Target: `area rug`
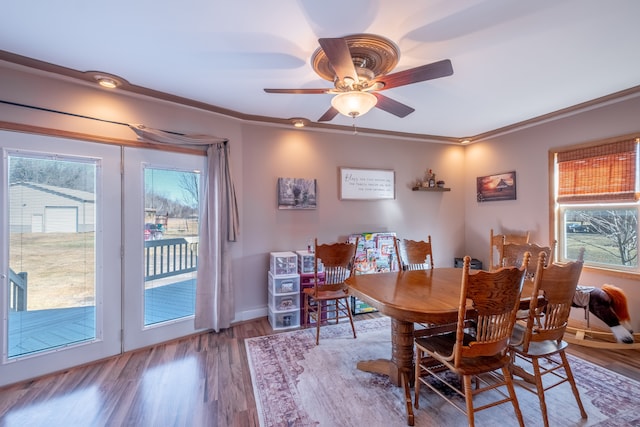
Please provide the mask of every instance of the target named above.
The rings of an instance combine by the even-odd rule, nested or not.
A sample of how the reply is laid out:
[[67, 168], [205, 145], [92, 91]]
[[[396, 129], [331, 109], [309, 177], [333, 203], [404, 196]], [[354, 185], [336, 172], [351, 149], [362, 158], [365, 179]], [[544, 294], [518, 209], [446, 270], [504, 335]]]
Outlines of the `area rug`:
[[[395, 426], [407, 426], [401, 389], [391, 384], [386, 376], [359, 371], [356, 367], [357, 361], [391, 357], [390, 318], [382, 317], [356, 322], [357, 339], [353, 338], [349, 323], [321, 327], [320, 346], [315, 345], [315, 329], [304, 329], [245, 340], [256, 402], [261, 426], [356, 426], [360, 427]], [[581, 359], [568, 355], [589, 418], [583, 421], [568, 384], [563, 384], [547, 392], [546, 397], [550, 426], [640, 426], [640, 383]], [[423, 386], [420, 393], [420, 409], [414, 409], [416, 426], [467, 426], [466, 416]], [[507, 403], [476, 414], [476, 426], [517, 425], [512, 406]], [[542, 426], [537, 396], [518, 387], [516, 389], [526, 426]]]

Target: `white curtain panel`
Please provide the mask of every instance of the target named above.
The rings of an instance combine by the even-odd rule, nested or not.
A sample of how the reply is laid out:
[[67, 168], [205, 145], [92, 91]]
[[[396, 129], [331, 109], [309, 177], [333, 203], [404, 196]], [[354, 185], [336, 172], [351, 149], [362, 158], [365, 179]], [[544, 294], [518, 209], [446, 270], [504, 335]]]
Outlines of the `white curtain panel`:
[[207, 167], [201, 198], [199, 241], [195, 317], [195, 329], [212, 329], [217, 332], [229, 327], [235, 315], [235, 300], [230, 257], [229, 242], [235, 242], [239, 234], [239, 218], [236, 195], [230, 165], [229, 147], [226, 139], [205, 135], [187, 135], [148, 128], [143, 125], [128, 125], [141, 139], [164, 144], [179, 145], [207, 145]]
[[206, 201], [201, 211], [200, 224], [200, 242], [198, 252], [198, 265], [196, 294], [195, 327], [199, 329], [212, 329], [217, 332], [229, 326], [234, 317], [234, 289], [232, 279], [231, 263], [229, 241], [236, 241], [238, 233], [238, 216], [235, 192], [230, 172], [227, 143], [208, 147], [208, 170], [205, 177], [202, 200]]

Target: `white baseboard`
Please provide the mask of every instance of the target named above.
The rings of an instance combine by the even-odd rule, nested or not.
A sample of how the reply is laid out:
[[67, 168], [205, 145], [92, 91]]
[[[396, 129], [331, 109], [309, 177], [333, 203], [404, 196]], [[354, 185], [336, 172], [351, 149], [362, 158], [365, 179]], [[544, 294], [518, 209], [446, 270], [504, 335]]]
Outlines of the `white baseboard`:
[[248, 310], [240, 312], [236, 312], [234, 319], [231, 323], [236, 323], [250, 320], [262, 317], [268, 317], [268, 306], [264, 306], [264, 307]]

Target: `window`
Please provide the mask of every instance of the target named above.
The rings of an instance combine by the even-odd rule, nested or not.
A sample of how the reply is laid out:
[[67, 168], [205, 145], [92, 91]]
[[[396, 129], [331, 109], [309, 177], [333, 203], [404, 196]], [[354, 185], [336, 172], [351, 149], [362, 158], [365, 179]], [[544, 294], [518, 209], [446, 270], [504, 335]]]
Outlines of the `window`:
[[166, 169], [144, 166], [145, 207], [145, 226], [143, 231], [144, 239], [144, 325], [147, 326], [195, 315], [196, 276], [197, 272], [198, 224], [200, 176], [199, 172]]
[[150, 150], [145, 148], [125, 147], [124, 152], [123, 210], [124, 224], [123, 243], [125, 250], [123, 261], [123, 300], [125, 304], [123, 312], [123, 348], [127, 351], [195, 333], [194, 319], [199, 240], [198, 236], [200, 199], [200, 192], [207, 158], [201, 154], [169, 153], [162, 150]]
[[559, 261], [576, 259], [580, 246], [585, 248], [585, 265], [613, 270], [640, 273], [638, 261], [638, 219], [639, 209], [638, 150], [640, 138], [630, 138], [586, 147], [582, 147], [554, 153], [555, 219]]
[[58, 156], [52, 157], [10, 153], [8, 157], [9, 189], [9, 280], [8, 357], [13, 358], [96, 339], [96, 306], [95, 253], [96, 203], [99, 199], [96, 194], [97, 160]]

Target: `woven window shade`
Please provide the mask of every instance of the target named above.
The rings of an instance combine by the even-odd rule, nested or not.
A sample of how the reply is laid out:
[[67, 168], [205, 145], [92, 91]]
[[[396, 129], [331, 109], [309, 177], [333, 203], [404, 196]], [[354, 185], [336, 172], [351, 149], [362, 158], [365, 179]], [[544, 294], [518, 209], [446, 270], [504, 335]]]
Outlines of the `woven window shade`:
[[558, 203], [566, 203], [624, 201], [637, 201], [640, 195], [636, 191], [637, 186], [636, 182], [637, 178], [636, 161], [638, 143], [636, 139], [632, 139], [598, 146], [584, 148], [557, 153], [558, 173]]

